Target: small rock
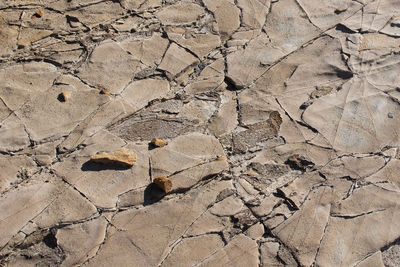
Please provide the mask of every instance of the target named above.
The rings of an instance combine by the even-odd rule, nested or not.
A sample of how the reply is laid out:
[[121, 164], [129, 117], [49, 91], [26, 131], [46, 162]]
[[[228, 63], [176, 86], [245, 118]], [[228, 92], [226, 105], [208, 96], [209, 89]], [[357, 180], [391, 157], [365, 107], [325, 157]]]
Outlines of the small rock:
[[388, 118], [393, 118], [394, 117], [393, 113], [388, 113]]
[[310, 96], [312, 100], [313, 99], [319, 98], [321, 97], [330, 94], [332, 92], [333, 88], [329, 86], [317, 86], [315, 91], [312, 92]]
[[161, 139], [160, 139], [155, 138], [151, 140], [151, 144], [155, 147], [163, 147], [167, 145], [169, 143]]
[[135, 153], [134, 152], [124, 148], [108, 153], [109, 152], [99, 152], [95, 155], [91, 157], [91, 161], [94, 162], [109, 165], [117, 165], [125, 167], [129, 167], [133, 166], [136, 162], [137, 157]]
[[39, 10], [35, 12], [34, 16], [38, 18], [41, 18], [44, 14], [45, 13], [41, 10]]
[[61, 102], [66, 102], [70, 97], [71, 93], [66, 91], [64, 91], [60, 93], [58, 97], [58, 100]]
[[172, 183], [170, 179], [164, 176], [159, 176], [161, 177], [158, 177], [153, 180], [154, 184], [155, 184], [166, 193], [169, 193], [171, 191], [172, 187]]
[[335, 14], [339, 14], [346, 11], [348, 9], [346, 8], [339, 8], [335, 9], [334, 13], [335, 11]]
[[110, 94], [110, 92], [109, 91], [105, 89], [101, 89], [100, 91], [100, 95], [101, 94], [109, 96]]
[[225, 161], [228, 159], [224, 156], [218, 156], [216, 159], [216, 161]]

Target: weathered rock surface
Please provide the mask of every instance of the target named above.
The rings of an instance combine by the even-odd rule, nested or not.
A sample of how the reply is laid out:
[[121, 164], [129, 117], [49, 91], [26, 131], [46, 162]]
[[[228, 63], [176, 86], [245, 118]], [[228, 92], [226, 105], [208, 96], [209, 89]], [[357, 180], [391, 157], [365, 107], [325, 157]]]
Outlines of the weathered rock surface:
[[0, 266], [347, 266], [400, 266], [400, 74], [400, 6], [397, 0], [120, 0], [74, 0], [70, 1], [0, 0]]

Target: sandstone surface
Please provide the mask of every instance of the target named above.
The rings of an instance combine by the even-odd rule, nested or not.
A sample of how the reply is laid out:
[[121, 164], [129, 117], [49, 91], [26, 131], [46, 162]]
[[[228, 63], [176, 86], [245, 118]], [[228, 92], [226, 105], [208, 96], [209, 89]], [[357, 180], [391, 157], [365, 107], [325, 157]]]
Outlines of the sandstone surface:
[[400, 6], [398, 0], [43, 0], [0, 0], [0, 266], [212, 266], [391, 267], [400, 266]]

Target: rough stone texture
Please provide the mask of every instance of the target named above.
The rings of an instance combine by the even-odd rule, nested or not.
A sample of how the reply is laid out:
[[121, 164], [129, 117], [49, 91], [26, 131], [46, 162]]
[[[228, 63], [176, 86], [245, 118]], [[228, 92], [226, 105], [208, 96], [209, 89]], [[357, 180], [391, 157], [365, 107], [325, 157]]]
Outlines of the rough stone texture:
[[193, 66], [199, 62], [195, 57], [184, 50], [174, 43], [168, 48], [168, 49], [161, 63], [158, 68], [167, 72], [172, 79], [176, 77], [187, 68]]
[[[400, 6], [397, 0], [119, 0], [42, 0], [0, 0], [0, 266], [336, 266], [400, 266], [400, 75]], [[125, 148], [132, 157], [129, 162], [114, 153]], [[96, 154], [104, 164], [90, 160]]]

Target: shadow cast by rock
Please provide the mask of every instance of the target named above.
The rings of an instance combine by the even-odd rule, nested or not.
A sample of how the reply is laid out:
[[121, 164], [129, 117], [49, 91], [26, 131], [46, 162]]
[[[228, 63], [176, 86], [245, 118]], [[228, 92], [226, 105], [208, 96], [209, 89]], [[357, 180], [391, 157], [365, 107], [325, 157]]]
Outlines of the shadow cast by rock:
[[97, 163], [90, 160], [82, 164], [81, 169], [83, 171], [93, 171], [112, 170], [126, 170], [131, 168], [131, 166], [125, 166], [114, 164], [116, 165]]
[[148, 185], [144, 191], [144, 200], [143, 205], [145, 206], [153, 204], [157, 202], [163, 198], [166, 195], [165, 192], [158, 187], [153, 183], [152, 183]]
[[148, 150], [152, 150], [158, 147], [153, 144], [154, 143], [149, 142], [148, 145]]

